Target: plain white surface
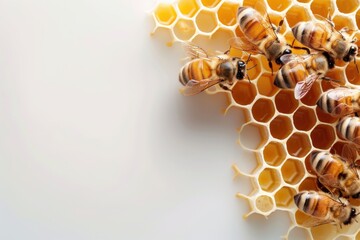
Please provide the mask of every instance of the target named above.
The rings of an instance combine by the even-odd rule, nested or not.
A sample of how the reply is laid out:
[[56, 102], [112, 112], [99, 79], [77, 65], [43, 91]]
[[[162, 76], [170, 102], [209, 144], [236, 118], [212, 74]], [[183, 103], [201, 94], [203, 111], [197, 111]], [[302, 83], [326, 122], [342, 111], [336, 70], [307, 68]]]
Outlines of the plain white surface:
[[178, 93], [179, 84], [177, 76], [180, 65], [179, 58], [183, 57], [181, 48], [167, 48], [160, 37], [151, 38], [152, 20], [146, 12], [155, 6], [155, 1], [85, 0], [0, 0], [0, 222], [0, 239], [191, 239], [277, 239], [288, 230], [286, 213], [276, 213], [267, 221], [261, 216], [252, 216], [246, 221], [241, 217], [248, 209], [247, 202], [235, 199], [235, 193], [247, 188], [246, 183], [233, 182], [231, 166], [235, 161], [251, 162], [252, 155], [243, 151], [236, 143], [237, 135], [236, 130], [243, 121], [240, 112], [232, 111], [225, 117], [219, 113], [225, 105], [225, 98], [221, 96], [210, 96], [203, 94], [190, 98], [185, 98]]

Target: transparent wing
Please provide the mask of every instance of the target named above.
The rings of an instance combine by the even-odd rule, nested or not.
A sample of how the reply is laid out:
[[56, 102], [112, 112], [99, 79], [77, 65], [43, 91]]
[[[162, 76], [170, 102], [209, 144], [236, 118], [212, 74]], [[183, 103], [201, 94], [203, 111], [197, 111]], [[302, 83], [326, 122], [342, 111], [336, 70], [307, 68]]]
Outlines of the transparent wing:
[[[339, 87], [334, 89], [328, 90], [327, 94], [326, 92], [327, 97], [335, 101], [340, 101], [345, 98], [347, 97], [351, 97], [354, 95], [354, 91], [356, 90], [344, 87]], [[350, 114], [354, 112], [354, 109], [350, 106], [345, 103], [338, 103], [336, 107], [335, 106], [333, 110], [331, 113], [332, 115], [337, 116], [342, 116]]]
[[345, 144], [343, 147], [342, 152], [342, 156], [350, 166], [350, 168], [357, 177], [359, 180], [359, 174], [358, 174], [356, 162], [357, 158], [357, 149], [355, 145], [350, 143], [351, 144]]
[[342, 188], [336, 178], [335, 180], [333, 176], [329, 174], [324, 174], [326, 175], [318, 176], [320, 182], [324, 185], [328, 187], [336, 188], [341, 189], [342, 189]]
[[251, 54], [264, 54], [258, 47], [258, 46], [250, 42], [247, 38], [243, 37], [234, 37], [229, 40], [229, 44], [232, 48], [241, 49], [239, 50], [245, 51]]
[[309, 75], [305, 80], [297, 83], [294, 90], [295, 99], [299, 99], [298, 100], [302, 98], [308, 93], [311, 88], [313, 84], [319, 77], [316, 73]]
[[285, 54], [280, 57], [281, 62], [284, 64], [289, 63], [287, 62], [295, 61], [302, 62], [313, 55], [309, 54], [302, 55], [290, 54]]
[[302, 225], [305, 227], [310, 228], [319, 226], [325, 224], [336, 224], [336, 222], [334, 220], [330, 219], [325, 220], [313, 217], [309, 217], [308, 219], [304, 221]]
[[210, 58], [209, 57], [206, 51], [200, 47], [191, 43], [187, 42], [182, 44], [188, 56], [192, 58], [193, 59], [201, 58], [206, 59]]
[[199, 93], [216, 84], [217, 84], [222, 81], [220, 79], [212, 80], [206, 79], [204, 80], [199, 80], [201, 81], [195, 80], [190, 80], [180, 91], [183, 95], [188, 96], [194, 95]]

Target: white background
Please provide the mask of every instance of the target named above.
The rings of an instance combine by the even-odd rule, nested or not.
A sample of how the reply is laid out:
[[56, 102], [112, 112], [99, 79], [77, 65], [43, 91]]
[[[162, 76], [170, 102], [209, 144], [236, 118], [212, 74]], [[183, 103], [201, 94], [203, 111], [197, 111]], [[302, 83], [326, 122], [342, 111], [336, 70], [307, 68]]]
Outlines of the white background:
[[154, 23], [146, 12], [155, 6], [155, 1], [93, 0], [0, 0], [0, 239], [219, 239], [277, 239], [287, 231], [288, 222], [285, 213], [274, 213], [267, 222], [262, 216], [252, 216], [246, 221], [241, 217], [249, 210], [246, 202], [235, 198], [235, 193], [247, 188], [247, 182], [233, 182], [231, 164], [238, 162], [253, 164], [253, 155], [245, 152], [235, 143], [238, 137], [236, 130], [243, 121], [240, 111], [232, 111], [226, 116], [219, 114], [226, 104], [224, 96], [210, 96], [203, 94], [187, 98], [179, 94], [178, 72], [181, 65], [182, 49], [176, 46], [171, 48], [166, 47], [161, 37], [149, 37]]

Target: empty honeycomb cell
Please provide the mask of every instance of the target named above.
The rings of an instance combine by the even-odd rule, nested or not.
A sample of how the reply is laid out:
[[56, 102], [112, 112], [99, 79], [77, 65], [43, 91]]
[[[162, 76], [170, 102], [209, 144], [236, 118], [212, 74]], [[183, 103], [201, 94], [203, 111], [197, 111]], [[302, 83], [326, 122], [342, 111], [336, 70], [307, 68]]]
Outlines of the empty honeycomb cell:
[[315, 82], [309, 91], [301, 100], [301, 102], [309, 106], [314, 106], [319, 98], [321, 94], [321, 90], [319, 82]]
[[316, 14], [326, 18], [330, 15], [330, 16], [333, 14], [334, 10], [332, 2], [328, 0], [313, 0], [310, 7], [311, 7], [312, 12], [314, 15]]
[[301, 107], [294, 113], [293, 118], [293, 120], [295, 128], [299, 130], [307, 131], [311, 129], [315, 126], [316, 120], [316, 116], [313, 109], [306, 107]]
[[196, 17], [196, 24], [200, 31], [208, 33], [214, 31], [214, 30], [217, 26], [217, 22], [215, 13], [214, 12], [202, 10], [201, 13], [200, 11]]
[[333, 127], [328, 125], [327, 125], [322, 124], [318, 125], [312, 130], [311, 135], [312, 142], [313, 146], [320, 149], [325, 149], [323, 150], [330, 148], [333, 143], [335, 139], [335, 134], [334, 129]]
[[270, 7], [271, 8], [276, 11], [280, 12], [286, 9], [290, 6], [291, 2], [291, 0], [268, 0], [268, 3]]
[[307, 9], [303, 7], [295, 5], [294, 5], [287, 11], [286, 16], [287, 21], [290, 27], [292, 27], [301, 21], [307, 21], [311, 20], [310, 16]]
[[293, 185], [297, 184], [300, 180], [302, 180], [305, 174], [305, 170], [303, 164], [303, 163], [298, 160], [292, 159], [287, 159], [281, 168], [281, 171], [283, 179], [286, 183]]
[[243, 125], [243, 126], [240, 131], [240, 144], [244, 147], [251, 150], [256, 150], [263, 146], [265, 143], [268, 137], [268, 133], [266, 127], [262, 125], [254, 123], [250, 123], [250, 124]]
[[272, 166], [278, 166], [285, 160], [286, 154], [285, 150], [282, 143], [272, 141], [265, 146], [263, 153], [264, 159], [266, 163]]
[[283, 116], [280, 115], [273, 119], [270, 124], [270, 132], [273, 137], [279, 139], [284, 139], [289, 136], [292, 131], [292, 127], [291, 120], [290, 121], [289, 117]]
[[213, 8], [217, 6], [220, 2], [220, 0], [201, 0], [202, 5], [208, 8]]
[[260, 195], [262, 196], [257, 197], [255, 202], [256, 208], [260, 211], [264, 213], [269, 212], [274, 208], [274, 203], [271, 197], [264, 195]]
[[317, 191], [318, 189], [317, 185], [317, 181], [315, 177], [308, 177], [304, 180], [303, 180], [299, 186], [299, 192], [302, 191], [309, 190], [307, 191], [313, 190]]
[[196, 30], [194, 23], [191, 20], [179, 19], [175, 25], [174, 28], [174, 33], [178, 39], [179, 38], [181, 40], [186, 41], [190, 39], [195, 34]]
[[331, 20], [334, 22], [336, 31], [337, 30], [340, 30], [344, 28], [353, 29], [351, 30], [355, 29], [355, 27], [352, 20], [348, 17], [343, 15], [337, 15]]
[[277, 93], [279, 89], [273, 84], [273, 76], [270, 74], [263, 74], [259, 79], [257, 83], [258, 90], [261, 95], [268, 96], [272, 96]]
[[236, 17], [237, 19], [237, 11], [239, 7], [239, 4], [237, 3], [228, 2], [224, 2], [220, 7], [217, 13], [218, 14], [218, 18], [221, 23], [228, 26], [232, 26], [236, 24], [237, 22]]
[[260, 174], [258, 178], [259, 183], [262, 190], [269, 192], [273, 192], [274, 191], [279, 187], [281, 183], [281, 179], [277, 170], [269, 168], [265, 168]]
[[349, 13], [353, 12], [358, 8], [359, 4], [359, 0], [336, 0], [336, 4], [338, 8], [339, 11], [343, 13]]
[[293, 227], [295, 228], [291, 229], [288, 235], [288, 239], [312, 239], [310, 235], [309, 231], [306, 230], [306, 229], [298, 227]]
[[311, 147], [310, 141], [308, 135], [303, 133], [300, 133], [296, 132], [288, 139], [286, 143], [288, 152], [291, 155], [295, 157], [304, 157], [310, 151]]
[[292, 90], [280, 90], [275, 97], [275, 102], [276, 108], [279, 112], [287, 114], [293, 113], [298, 106], [299, 102], [295, 99], [294, 94]]
[[196, 0], [179, 0], [178, 3], [178, 7], [181, 13], [186, 16], [191, 17], [192, 17], [198, 12], [199, 8], [198, 4], [197, 4]]
[[259, 121], [260, 122], [267, 122], [273, 117], [275, 110], [272, 101], [267, 99], [258, 99], [254, 104], [252, 108], [252, 114], [255, 120]]
[[[223, 52], [224, 52], [230, 49], [229, 48], [228, 40], [234, 37], [234, 33], [229, 30], [224, 28], [219, 28], [210, 36], [210, 40], [208, 40], [214, 47], [211, 49], [217, 50]], [[216, 49], [215, 47], [216, 45]]]
[[[248, 70], [247, 69], [247, 74], [249, 78], [249, 80], [253, 80], [257, 78], [261, 72], [261, 65], [257, 59], [253, 57], [252, 56], [246, 66]], [[244, 60], [246, 60], [245, 58]]]
[[247, 105], [253, 102], [254, 99], [257, 93], [254, 84], [252, 84], [246, 81], [238, 81], [232, 89], [232, 96], [236, 103], [243, 105]]
[[318, 107], [316, 107], [316, 113], [318, 120], [324, 123], [333, 123], [337, 121], [338, 119], [338, 118], [330, 116], [330, 115], [326, 113]]
[[278, 191], [276, 192], [274, 196], [276, 204], [279, 207], [287, 207], [291, 206], [294, 202], [293, 203], [293, 198], [296, 192], [295, 189], [294, 189], [290, 187], [283, 187]]
[[170, 4], [160, 3], [156, 8], [154, 11], [155, 16], [158, 22], [163, 25], [171, 25], [174, 21], [176, 19], [177, 15], [175, 11], [173, 6]]
[[347, 66], [345, 71], [346, 75], [348, 81], [353, 84], [360, 85], [360, 74], [359, 74], [357, 69], [356, 66], [357, 65], [360, 70], [360, 61], [358, 61], [357, 60], [356, 65], [353, 63], [349, 63]]

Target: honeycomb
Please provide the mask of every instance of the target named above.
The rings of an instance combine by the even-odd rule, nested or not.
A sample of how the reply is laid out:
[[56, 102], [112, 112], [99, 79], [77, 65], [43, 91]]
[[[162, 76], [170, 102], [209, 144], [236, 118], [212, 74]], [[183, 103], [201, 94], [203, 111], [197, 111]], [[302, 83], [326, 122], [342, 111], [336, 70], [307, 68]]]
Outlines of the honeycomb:
[[[320, 150], [340, 153], [345, 142], [338, 137], [335, 128], [338, 119], [328, 115], [317, 108], [316, 103], [321, 93], [333, 87], [328, 81], [317, 81], [306, 96], [299, 101], [295, 99], [293, 91], [279, 89], [273, 85], [273, 78], [267, 59], [261, 55], [251, 56], [248, 67], [255, 67], [247, 72], [251, 81], [238, 81], [230, 91], [226, 91], [217, 86], [207, 90], [207, 94], [226, 94], [228, 101], [227, 111], [233, 107], [244, 113], [246, 123], [239, 127], [239, 143], [244, 149], [254, 152], [258, 166], [250, 172], [244, 172], [239, 168], [240, 162], [234, 165], [235, 179], [248, 178], [252, 184], [253, 189], [250, 194], [237, 193], [238, 197], [246, 200], [249, 204], [251, 209], [244, 217], [254, 214], [259, 214], [266, 217], [276, 211], [284, 211], [288, 213], [291, 224], [288, 230], [282, 237], [292, 239], [360, 239], [360, 223], [341, 227], [327, 224], [311, 228], [304, 228], [301, 224], [309, 219], [307, 215], [297, 210], [292, 197], [298, 192], [304, 190], [317, 190], [316, 180], [309, 163], [309, 153], [314, 150]], [[236, 19], [236, 13], [239, 6], [254, 6], [260, 1], [267, 9], [271, 21], [276, 25], [283, 19], [284, 23], [280, 32], [290, 45], [294, 39], [291, 29], [297, 22], [311, 20], [318, 14], [326, 18], [329, 14], [335, 24], [335, 28], [339, 30], [345, 26], [352, 30], [358, 30], [360, 23], [360, 10], [358, 0], [242, 0], [235, 2], [227, 0], [179, 0], [172, 3], [159, 3], [152, 13], [155, 24], [153, 34], [160, 32], [166, 32], [169, 37], [168, 42], [169, 47], [176, 42], [192, 42], [207, 49], [223, 52], [229, 48], [228, 39], [240, 35]], [[327, 76], [338, 80], [340, 84], [352, 87], [360, 85], [360, 77], [354, 63], [345, 63], [337, 60], [335, 69], [328, 72]], [[255, 145], [249, 145], [244, 139], [248, 138], [250, 134], [258, 135], [260, 140]], [[232, 48], [229, 54], [241, 56], [241, 52]], [[353, 31], [352, 37], [357, 37], [360, 46], [360, 32]], [[301, 50], [293, 50], [294, 53], [302, 54]], [[274, 73], [278, 70], [279, 66], [274, 65]], [[360, 69], [360, 58], [356, 63]], [[297, 46], [302, 46], [299, 42], [295, 42]], [[178, 78], [175, 74], [174, 80]]]

